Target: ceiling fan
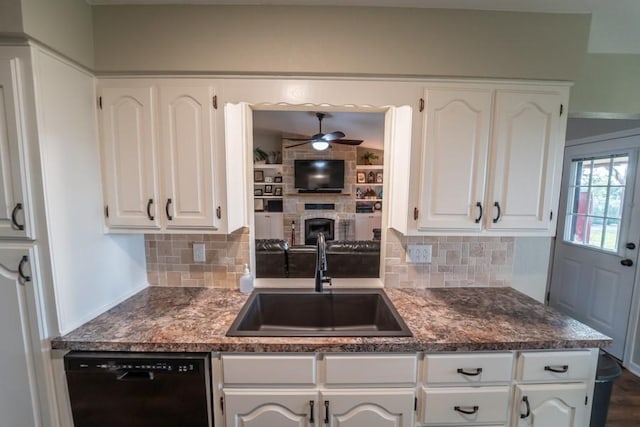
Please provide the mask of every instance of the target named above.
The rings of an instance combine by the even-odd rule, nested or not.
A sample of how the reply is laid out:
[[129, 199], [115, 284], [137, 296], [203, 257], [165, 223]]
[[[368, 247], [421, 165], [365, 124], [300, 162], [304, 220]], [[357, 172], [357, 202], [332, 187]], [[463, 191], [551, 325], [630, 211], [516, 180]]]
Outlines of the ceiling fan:
[[325, 134], [322, 133], [322, 121], [326, 115], [325, 113], [317, 112], [315, 114], [319, 122], [319, 132], [309, 138], [284, 138], [290, 141], [303, 141], [299, 143], [287, 146], [284, 148], [291, 148], [310, 143], [315, 150], [322, 151], [330, 147], [330, 143], [332, 143], [355, 146], [361, 144], [364, 140], [344, 139], [345, 135], [342, 131], [336, 131]]

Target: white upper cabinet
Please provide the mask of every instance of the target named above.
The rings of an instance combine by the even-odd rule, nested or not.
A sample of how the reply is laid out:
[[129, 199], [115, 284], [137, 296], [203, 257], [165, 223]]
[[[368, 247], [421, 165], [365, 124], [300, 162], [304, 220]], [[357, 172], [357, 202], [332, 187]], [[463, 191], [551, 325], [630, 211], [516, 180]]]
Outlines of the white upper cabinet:
[[21, 85], [23, 78], [19, 58], [0, 58], [0, 237], [25, 238], [34, 238], [30, 219], [25, 177], [26, 173], [23, 162], [26, 143], [26, 125], [23, 108], [23, 93]]
[[214, 146], [215, 124], [212, 104], [213, 88], [204, 86], [192, 87], [178, 87], [162, 86], [160, 90], [161, 128], [161, 136], [160, 153], [162, 160], [163, 193], [167, 228], [217, 228], [217, 220], [214, 203]]
[[154, 89], [150, 86], [140, 87], [117, 88], [106, 87], [101, 90], [101, 138], [103, 158], [103, 177], [108, 223], [111, 227], [130, 227], [157, 229], [161, 226], [158, 211], [159, 198], [157, 182], [156, 141], [154, 126]]
[[159, 83], [147, 80], [116, 81], [101, 83], [101, 139], [103, 154], [107, 223], [112, 230], [145, 231], [194, 230], [214, 232], [219, 231], [222, 208], [216, 189], [216, 174], [219, 166], [216, 143], [216, 121], [214, 88], [207, 83], [188, 85], [189, 82], [164, 80]]
[[481, 227], [480, 215], [484, 202], [485, 178], [486, 174], [492, 99], [492, 91], [485, 88], [464, 88], [443, 87], [425, 89], [425, 102], [423, 190], [419, 228], [424, 230], [445, 228], [462, 230], [479, 231]]
[[544, 231], [555, 230], [555, 218], [551, 211], [557, 211], [559, 193], [561, 157], [564, 144], [565, 127], [561, 125], [561, 117], [566, 119], [566, 115], [561, 112], [563, 101], [560, 94], [552, 91], [520, 90], [498, 90], [496, 94], [491, 168], [489, 174], [489, 194], [487, 200], [491, 205], [493, 217], [487, 216], [485, 223], [488, 230], [539, 230]]
[[425, 103], [422, 152], [420, 201], [414, 215], [417, 232], [471, 234], [482, 232], [517, 235], [554, 235], [555, 228], [566, 120], [565, 110], [569, 90], [563, 85], [552, 86], [448, 83], [429, 86], [425, 91]]

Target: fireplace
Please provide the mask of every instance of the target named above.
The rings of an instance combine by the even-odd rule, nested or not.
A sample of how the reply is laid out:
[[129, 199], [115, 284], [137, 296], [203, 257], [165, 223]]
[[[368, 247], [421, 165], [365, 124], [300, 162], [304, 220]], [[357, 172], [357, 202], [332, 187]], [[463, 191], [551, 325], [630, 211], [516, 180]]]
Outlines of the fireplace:
[[325, 237], [325, 241], [334, 240], [334, 226], [335, 222], [333, 219], [325, 218], [311, 218], [304, 220], [305, 232], [304, 234], [305, 238], [305, 245], [315, 245], [317, 241], [317, 237], [318, 233], [322, 232]]

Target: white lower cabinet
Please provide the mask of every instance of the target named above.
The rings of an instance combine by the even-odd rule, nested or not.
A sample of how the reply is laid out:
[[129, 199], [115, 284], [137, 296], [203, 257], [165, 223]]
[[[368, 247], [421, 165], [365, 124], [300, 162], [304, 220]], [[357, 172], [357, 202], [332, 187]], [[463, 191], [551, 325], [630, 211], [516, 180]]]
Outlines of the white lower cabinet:
[[316, 405], [318, 397], [317, 391], [309, 390], [254, 389], [224, 389], [225, 420], [227, 427], [305, 427], [313, 426], [317, 423], [319, 412]]
[[331, 427], [412, 427], [414, 422], [415, 389], [391, 389], [365, 389], [333, 390], [321, 392], [321, 414], [324, 424]]
[[590, 407], [587, 401], [587, 383], [582, 383], [521, 385], [516, 386], [515, 411], [513, 426], [522, 427], [570, 427], [587, 426], [589, 422]]
[[598, 355], [598, 348], [555, 351], [511, 351], [412, 353], [315, 353], [223, 354], [219, 359], [220, 367], [213, 398], [221, 404], [218, 409], [216, 427], [461, 427], [588, 427]]

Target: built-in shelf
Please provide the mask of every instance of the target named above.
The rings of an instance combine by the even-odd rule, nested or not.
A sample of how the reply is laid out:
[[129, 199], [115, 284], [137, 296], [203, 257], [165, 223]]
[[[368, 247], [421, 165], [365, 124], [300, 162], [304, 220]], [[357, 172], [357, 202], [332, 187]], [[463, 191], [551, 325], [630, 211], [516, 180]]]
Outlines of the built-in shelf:
[[360, 164], [356, 165], [356, 169], [369, 170], [379, 170], [384, 168], [384, 165], [358, 165]]
[[351, 194], [349, 193], [325, 193], [319, 192], [317, 193], [287, 193], [286, 196], [291, 197], [340, 197], [351, 196]]
[[383, 183], [368, 183], [364, 182], [366, 183], [356, 183], [357, 186], [363, 186], [361, 187], [368, 186], [380, 186], [380, 187], [384, 185]]
[[384, 199], [378, 198], [357, 198], [356, 201], [359, 202], [372, 202], [381, 201]]
[[283, 165], [281, 164], [254, 164], [254, 169], [281, 169]]
[[281, 199], [284, 197], [280, 196], [270, 195], [266, 194], [268, 195], [256, 196], [253, 197], [256, 199]]

